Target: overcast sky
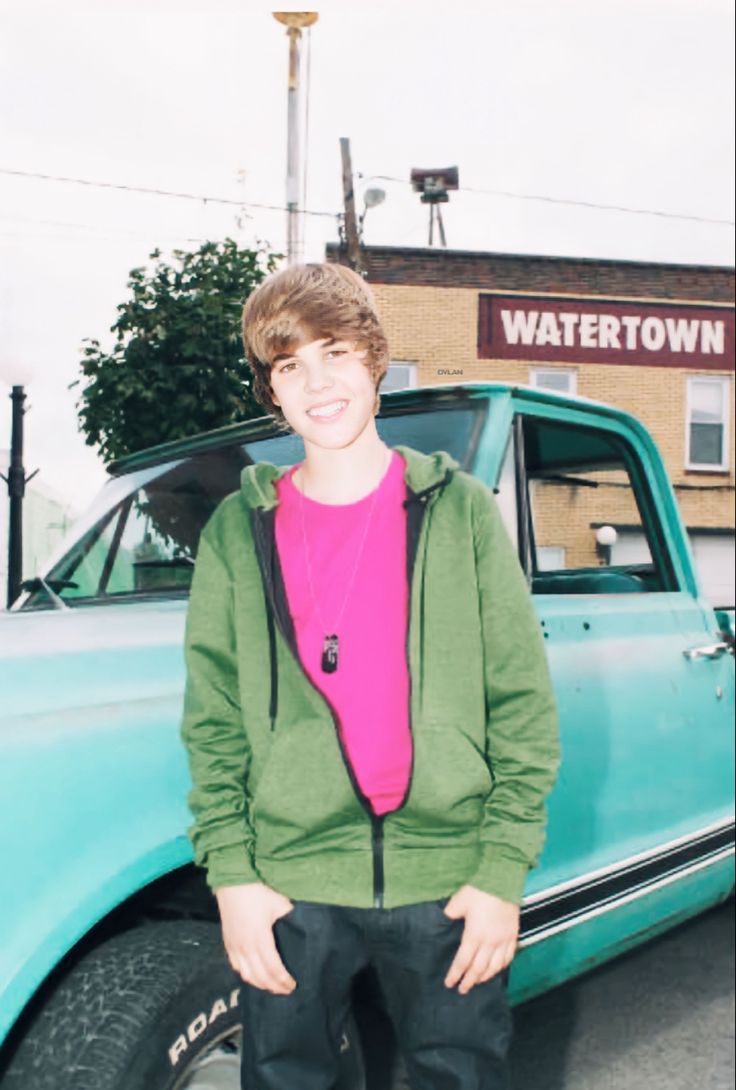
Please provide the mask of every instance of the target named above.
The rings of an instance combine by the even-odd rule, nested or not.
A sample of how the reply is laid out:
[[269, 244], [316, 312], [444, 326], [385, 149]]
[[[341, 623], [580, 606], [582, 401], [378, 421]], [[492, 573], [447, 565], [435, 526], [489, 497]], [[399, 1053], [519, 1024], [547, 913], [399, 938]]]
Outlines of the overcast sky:
[[[733, 4], [728, 0], [494, 0], [436, 5], [344, 2], [319, 4], [320, 20], [304, 40], [302, 83], [309, 72], [308, 162], [305, 207], [315, 214], [304, 217], [304, 257], [318, 260], [336, 235], [336, 216], [342, 207], [339, 137], [350, 136], [359, 197], [366, 187], [383, 187], [387, 200], [366, 215], [366, 243], [426, 246], [428, 213], [407, 182], [412, 167], [459, 166], [461, 188], [443, 209], [448, 243], [451, 248], [713, 264], [733, 264], [734, 116]], [[287, 38], [264, 4], [235, 0], [0, 0], [0, 100], [4, 117], [0, 159], [0, 373], [27, 380], [32, 408], [26, 419], [26, 467], [75, 506], [85, 505], [105, 476], [101, 464], [77, 432], [71, 383], [77, 376], [81, 340], [96, 336], [105, 344], [131, 268], [143, 263], [154, 246], [166, 252], [230, 234], [246, 245], [262, 239], [278, 250], [285, 247], [285, 213], [255, 206], [285, 204]], [[9, 171], [111, 183], [132, 189], [111, 189], [26, 177]], [[9, 445], [9, 404], [0, 381], [0, 449]], [[203, 201], [136, 193], [135, 187], [210, 197]]]

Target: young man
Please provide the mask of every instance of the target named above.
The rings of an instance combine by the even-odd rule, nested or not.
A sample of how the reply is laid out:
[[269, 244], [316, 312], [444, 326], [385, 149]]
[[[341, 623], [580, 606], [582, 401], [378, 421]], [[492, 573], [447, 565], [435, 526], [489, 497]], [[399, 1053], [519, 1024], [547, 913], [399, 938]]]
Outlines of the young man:
[[413, 1090], [504, 1090], [510, 1027], [504, 971], [515, 953], [524, 880], [543, 842], [544, 804], [558, 764], [557, 719], [542, 638], [522, 572], [489, 489], [442, 451], [429, 456], [407, 447], [388, 448], [377, 432], [378, 387], [389, 362], [386, 342], [367, 284], [345, 267], [331, 264], [291, 267], [268, 278], [249, 299], [244, 310], [244, 338], [258, 400], [304, 440], [305, 460], [289, 470], [262, 463], [245, 468], [240, 492], [223, 501], [202, 533], [192, 588], [186, 640], [188, 675], [183, 731], [192, 769], [193, 845], [217, 898], [228, 957], [243, 980], [243, 1090], [332, 1090], [354, 977], [366, 964], [374, 965], [403, 1049]]

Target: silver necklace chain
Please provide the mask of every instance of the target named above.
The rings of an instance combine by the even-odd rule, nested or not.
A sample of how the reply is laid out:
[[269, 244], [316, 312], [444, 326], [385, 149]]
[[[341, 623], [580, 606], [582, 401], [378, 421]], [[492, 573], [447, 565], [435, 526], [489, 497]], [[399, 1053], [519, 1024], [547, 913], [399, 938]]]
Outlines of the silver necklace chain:
[[[338, 628], [351, 593], [371, 523], [379, 489], [388, 467], [388, 463], [382, 473], [381, 478], [373, 493], [369, 513], [365, 523], [360, 544], [339, 613], [332, 631]], [[306, 569], [308, 582], [315, 611], [325, 633], [329, 633], [330, 629], [324, 622], [314, 587], [310, 557], [306, 533], [303, 496], [301, 491], [297, 488], [299, 496], [299, 503]], [[389, 450], [389, 464], [391, 455]]]

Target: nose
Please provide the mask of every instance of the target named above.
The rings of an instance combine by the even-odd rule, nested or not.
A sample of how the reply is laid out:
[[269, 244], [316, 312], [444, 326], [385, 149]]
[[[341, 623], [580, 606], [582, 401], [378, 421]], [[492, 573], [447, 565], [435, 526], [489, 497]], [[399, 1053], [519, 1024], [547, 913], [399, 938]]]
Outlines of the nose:
[[333, 377], [330, 372], [328, 367], [323, 360], [320, 358], [305, 361], [304, 371], [305, 381], [305, 391], [308, 393], [318, 392], [330, 387], [333, 383]]

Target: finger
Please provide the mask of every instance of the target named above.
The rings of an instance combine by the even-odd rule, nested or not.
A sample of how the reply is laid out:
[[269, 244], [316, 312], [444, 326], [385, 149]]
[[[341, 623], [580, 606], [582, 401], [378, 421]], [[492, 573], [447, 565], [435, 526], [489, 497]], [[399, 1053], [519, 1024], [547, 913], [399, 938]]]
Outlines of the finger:
[[258, 986], [255, 981], [251, 964], [247, 958], [241, 956], [235, 959], [236, 963], [234, 967], [244, 982], [254, 987]]
[[243, 980], [248, 984], [260, 990], [271, 990], [269, 983], [268, 976], [256, 950], [250, 950], [248, 954], [241, 953], [238, 958], [238, 970]]
[[294, 908], [294, 903], [286, 897], [282, 897], [282, 904], [280, 910], [273, 916], [273, 922], [289, 914]]
[[257, 951], [272, 986], [278, 989], [280, 994], [289, 994], [296, 986], [296, 981], [288, 972], [279, 955], [272, 930], [268, 929], [261, 938]]
[[462, 939], [444, 982], [447, 987], [453, 987], [459, 981], [470, 965], [477, 952], [478, 946], [477, 940], [472, 939], [464, 933]]
[[486, 982], [501, 973], [507, 963], [506, 958], [506, 946], [500, 946], [493, 949], [485, 971], [480, 979], [480, 982]]
[[487, 965], [478, 982], [484, 983], [493, 978], [499, 972], [504, 968], [504, 962], [502, 957], [496, 950], [489, 959]]
[[502, 968], [506, 968], [512, 962], [516, 952], [517, 945], [516, 940], [512, 940], [506, 946]]
[[479, 947], [473, 959], [461, 980], [458, 989], [459, 994], [467, 994], [481, 979], [488, 966], [493, 954], [493, 949], [484, 945]]
[[461, 900], [456, 893], [448, 901], [442, 910], [445, 915], [452, 919], [458, 919], [464, 917], [464, 908]]
[[249, 982], [256, 988], [276, 994], [285, 994], [285, 990], [272, 975], [266, 967], [258, 951], [253, 951], [249, 956], [248, 960], [251, 971], [251, 978]]

